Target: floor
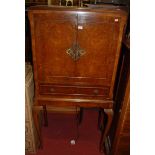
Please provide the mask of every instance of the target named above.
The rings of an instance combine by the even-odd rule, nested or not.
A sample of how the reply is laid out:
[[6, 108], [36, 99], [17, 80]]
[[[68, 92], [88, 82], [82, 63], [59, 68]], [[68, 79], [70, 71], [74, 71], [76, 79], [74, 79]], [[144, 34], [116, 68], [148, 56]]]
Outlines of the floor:
[[[81, 124], [78, 129], [77, 127], [76, 120], [76, 115], [70, 114], [57, 114], [49, 113], [48, 115], [48, 119], [49, 123], [48, 127], [43, 127], [42, 129], [43, 143], [43, 149], [39, 149], [35, 155], [105, 155], [103, 153], [101, 154], [99, 151], [100, 132], [97, 128], [98, 112], [96, 109], [86, 109], [84, 110], [83, 119]], [[71, 144], [71, 140], [75, 140], [75, 144]], [[31, 154], [27, 154], [25, 155], [29, 155]]]

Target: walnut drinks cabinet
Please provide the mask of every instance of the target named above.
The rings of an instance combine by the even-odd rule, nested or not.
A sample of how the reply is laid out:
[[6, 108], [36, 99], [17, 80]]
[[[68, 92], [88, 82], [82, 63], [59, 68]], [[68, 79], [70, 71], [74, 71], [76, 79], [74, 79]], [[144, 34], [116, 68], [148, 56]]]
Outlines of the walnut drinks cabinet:
[[35, 124], [41, 143], [41, 130], [38, 123], [38, 113], [42, 108], [44, 112], [45, 123], [47, 124], [47, 117], [46, 106], [63, 106], [92, 107], [96, 107], [104, 109], [104, 111], [108, 118], [105, 128], [101, 135], [100, 146], [100, 151], [103, 151], [103, 147], [104, 141], [110, 127], [113, 115], [113, 106], [114, 100], [113, 100], [115, 80], [119, 58], [122, 39], [126, 24], [127, 13], [122, 7], [114, 6], [106, 6], [108, 5], [94, 8], [61, 7], [47, 6], [39, 6], [31, 7], [28, 12], [30, 23], [32, 43], [34, 76], [35, 86], [35, 97], [33, 111]]

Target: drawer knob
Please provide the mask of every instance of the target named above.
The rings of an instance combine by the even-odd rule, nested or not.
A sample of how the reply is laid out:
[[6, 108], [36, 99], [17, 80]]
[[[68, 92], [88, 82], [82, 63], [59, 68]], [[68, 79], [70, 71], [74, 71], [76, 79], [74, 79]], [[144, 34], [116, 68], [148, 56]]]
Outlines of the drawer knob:
[[50, 88], [50, 92], [54, 92], [55, 91], [54, 88]]
[[93, 94], [98, 94], [99, 92], [98, 88], [97, 90], [96, 88], [93, 92], [95, 93]]

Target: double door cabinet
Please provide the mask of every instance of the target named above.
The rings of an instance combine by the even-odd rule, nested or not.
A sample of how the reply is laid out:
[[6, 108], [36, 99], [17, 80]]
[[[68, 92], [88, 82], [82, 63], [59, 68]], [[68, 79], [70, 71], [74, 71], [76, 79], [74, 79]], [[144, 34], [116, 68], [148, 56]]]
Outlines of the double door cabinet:
[[102, 150], [103, 143], [112, 119], [113, 109], [113, 100], [115, 80], [117, 70], [117, 66], [119, 59], [122, 37], [125, 29], [127, 13], [122, 7], [114, 6], [104, 6], [97, 8], [58, 7], [38, 6], [29, 8], [29, 18], [30, 22], [32, 43], [33, 59], [33, 63], [35, 86], [34, 119], [39, 136], [41, 131], [37, 125], [37, 115], [39, 107], [43, 107], [45, 119], [46, 117], [46, 105], [50, 106], [66, 106], [89, 107], [96, 107], [103, 108], [105, 112], [108, 116], [109, 120], [101, 137], [100, 149]]

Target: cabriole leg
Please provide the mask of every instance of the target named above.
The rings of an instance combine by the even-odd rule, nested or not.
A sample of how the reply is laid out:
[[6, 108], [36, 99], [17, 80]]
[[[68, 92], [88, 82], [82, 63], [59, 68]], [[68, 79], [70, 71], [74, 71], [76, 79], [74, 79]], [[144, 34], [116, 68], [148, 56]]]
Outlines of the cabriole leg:
[[107, 116], [107, 122], [103, 131], [102, 131], [100, 143], [100, 152], [103, 152], [104, 148], [103, 146], [105, 141], [105, 139], [108, 133], [112, 122], [113, 114], [113, 109], [104, 109], [104, 112]]

